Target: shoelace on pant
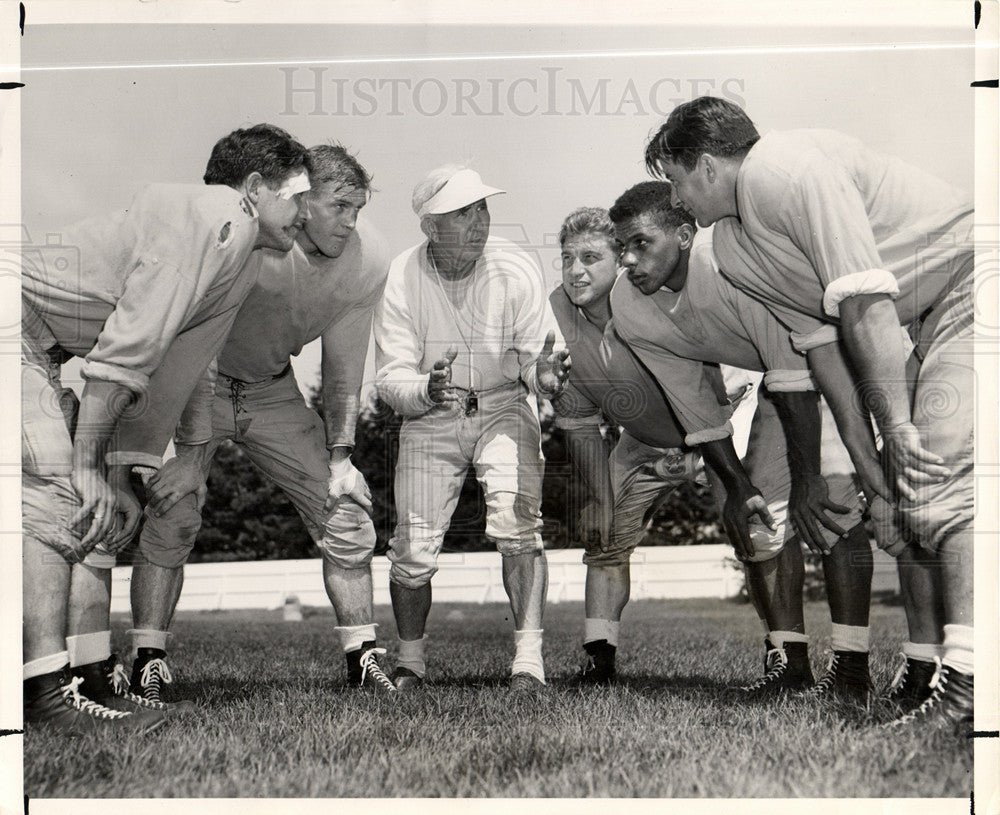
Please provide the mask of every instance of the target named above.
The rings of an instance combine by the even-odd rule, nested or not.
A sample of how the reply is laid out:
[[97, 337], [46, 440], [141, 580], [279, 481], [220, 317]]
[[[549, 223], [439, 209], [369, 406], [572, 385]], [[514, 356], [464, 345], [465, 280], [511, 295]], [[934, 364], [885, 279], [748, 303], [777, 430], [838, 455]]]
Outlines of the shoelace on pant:
[[240, 413], [245, 413], [246, 411], [243, 405], [245, 387], [245, 383], [239, 380], [234, 379], [230, 379], [230, 398], [233, 410], [234, 428], [237, 427], [237, 418]]
[[128, 712], [114, 710], [91, 700], [79, 693], [78, 687], [84, 682], [83, 677], [74, 677], [69, 683], [61, 688], [64, 698], [76, 709], [95, 718], [113, 720], [127, 717], [132, 715]]
[[386, 654], [385, 648], [374, 648], [368, 650], [363, 653], [360, 659], [360, 663], [362, 670], [362, 676], [361, 681], [363, 685], [366, 678], [369, 677], [384, 688], [393, 692], [397, 690], [395, 686], [382, 670], [377, 661], [377, 656]]
[[749, 685], [740, 688], [745, 692], [751, 692], [756, 691], [779, 679], [785, 672], [787, 665], [787, 657], [783, 649], [776, 648], [768, 651], [766, 659], [767, 669], [765, 675]]
[[172, 677], [165, 661], [161, 658], [156, 658], [146, 663], [140, 676], [140, 685], [146, 698], [160, 703], [161, 683], [172, 683]]

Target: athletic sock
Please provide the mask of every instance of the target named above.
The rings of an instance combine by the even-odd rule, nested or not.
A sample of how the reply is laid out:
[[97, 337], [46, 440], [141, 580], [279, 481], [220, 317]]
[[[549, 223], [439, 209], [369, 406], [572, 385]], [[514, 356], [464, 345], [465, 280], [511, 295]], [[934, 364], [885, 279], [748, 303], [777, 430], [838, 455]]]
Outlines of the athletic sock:
[[334, 629], [339, 633], [342, 645], [343, 651], [347, 653], [360, 649], [364, 643], [371, 642], [376, 640], [376, 624], [371, 623], [367, 624], [354, 626], [339, 626]]
[[608, 628], [610, 621], [600, 618], [585, 618], [584, 625], [584, 643], [594, 642], [595, 641], [608, 639]]
[[870, 630], [868, 626], [855, 626], [832, 623], [832, 650], [837, 651], [842, 651], [866, 653], [870, 651]]
[[23, 668], [23, 679], [26, 680], [58, 671], [68, 664], [69, 660], [69, 655], [67, 651], [62, 651], [24, 663]]
[[542, 656], [542, 641], [543, 629], [530, 629], [514, 631], [515, 647], [515, 655], [511, 670], [511, 674], [524, 673], [530, 674], [544, 684], [545, 680], [544, 667]]
[[66, 638], [67, 648], [71, 668], [72, 667], [106, 661], [111, 656], [111, 630], [70, 636]]
[[152, 629], [131, 629], [126, 632], [130, 637], [132, 645], [132, 657], [136, 657], [140, 648], [153, 649], [166, 652], [168, 639], [171, 632]]
[[426, 635], [415, 641], [398, 640], [399, 650], [396, 668], [405, 668], [413, 672], [416, 676], [423, 678], [426, 673], [426, 668], [424, 656], [424, 646]]
[[944, 628], [943, 663], [964, 674], [973, 675], [974, 671], [974, 630], [972, 626], [953, 624], [946, 624]]
[[786, 643], [808, 643], [809, 639], [807, 635], [797, 632], [781, 630], [773, 630], [768, 633], [768, 637], [775, 648], [783, 649]]
[[616, 648], [617, 648], [619, 641], [620, 621], [608, 621], [607, 632], [607, 638], [608, 644]]
[[943, 656], [943, 645], [934, 643], [915, 643], [908, 641], [902, 645], [902, 652], [906, 658], [928, 662], [933, 662]]

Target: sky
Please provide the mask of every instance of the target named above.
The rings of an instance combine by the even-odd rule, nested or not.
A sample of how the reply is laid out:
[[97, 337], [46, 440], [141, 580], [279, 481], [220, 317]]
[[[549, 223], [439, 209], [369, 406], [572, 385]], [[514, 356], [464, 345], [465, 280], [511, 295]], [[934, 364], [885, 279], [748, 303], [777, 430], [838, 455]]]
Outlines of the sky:
[[[959, 17], [951, 27], [837, 25], [822, 27], [676, 25], [660, 16], [660, 23], [638, 25], [640, 14], [608, 25], [107, 25], [30, 27], [22, 45], [22, 65], [29, 92], [22, 97], [22, 220], [33, 241], [55, 240], [62, 227], [82, 217], [127, 206], [136, 190], [150, 182], [199, 182], [213, 142], [236, 127], [267, 121], [287, 129], [307, 146], [336, 139], [352, 149], [374, 177], [375, 193], [363, 214], [385, 234], [394, 255], [423, 239], [409, 204], [412, 187], [429, 169], [447, 162], [471, 163], [487, 183], [509, 192], [490, 201], [494, 232], [537, 249], [547, 282], [558, 283], [557, 231], [565, 215], [580, 205], [608, 206], [630, 185], [647, 178], [641, 159], [646, 139], [679, 102], [707, 93], [742, 104], [762, 131], [808, 126], [841, 129], [971, 190], [973, 181], [971, 28]], [[310, 385], [318, 375], [319, 353], [314, 344], [294, 364], [301, 383]]]
[[[394, 254], [422, 239], [409, 203], [413, 186], [429, 169], [446, 162], [470, 162], [489, 184], [509, 192], [490, 201], [494, 231], [536, 250], [548, 283], [559, 280], [555, 235], [565, 215], [580, 205], [608, 206], [627, 187], [646, 178], [641, 158], [646, 139], [678, 103], [709, 92], [745, 107], [761, 131], [803, 127], [839, 128], [971, 191], [975, 182], [972, 79], [996, 78], [995, 67], [975, 70], [970, 2], [819, 1], [804, 3], [584, 2], [392, 2], [388, 0], [265, 3], [233, 0], [180, 0], [153, 2], [28, 1], [24, 35], [11, 32], [17, 4], [0, 0], [0, 79], [24, 82], [17, 96], [0, 97], [0, 165], [4, 195], [17, 198], [18, 184], [10, 169], [20, 135], [20, 210], [2, 210], [0, 252], [11, 228], [37, 243], [56, 240], [64, 226], [82, 217], [126, 207], [136, 190], [152, 182], [199, 182], [213, 142], [235, 128], [265, 121], [282, 126], [307, 145], [336, 140], [351, 148], [374, 176], [375, 195], [363, 214], [384, 233]], [[16, 294], [0, 298], [0, 340], [16, 340], [16, 315]], [[0, 435], [0, 474], [17, 475], [15, 430]], [[294, 364], [301, 383], [316, 379], [319, 353], [310, 346]], [[0, 531], [16, 529], [16, 491], [3, 492]], [[5, 621], [17, 619], [17, 582], [0, 599]], [[942, 806], [886, 803], [878, 811], [939, 812]], [[1, 630], [4, 655], [17, 650], [16, 625]], [[16, 394], [16, 373], [0, 370], [1, 389]], [[9, 282], [7, 260], [0, 254], [0, 288]], [[17, 575], [16, 556], [3, 561], [6, 575]], [[8, 63], [20, 47], [20, 74]], [[0, 760], [13, 742], [0, 743]]]

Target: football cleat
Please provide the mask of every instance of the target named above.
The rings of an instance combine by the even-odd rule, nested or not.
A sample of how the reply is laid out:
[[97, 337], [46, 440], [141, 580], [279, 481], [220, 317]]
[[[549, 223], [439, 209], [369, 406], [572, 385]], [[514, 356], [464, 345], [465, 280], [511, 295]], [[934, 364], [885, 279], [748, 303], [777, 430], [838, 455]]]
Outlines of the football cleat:
[[[347, 655], [349, 667], [349, 684], [358, 687], [366, 687], [373, 688], [376, 693], [396, 694], [397, 688], [379, 665], [378, 656], [386, 654], [385, 649], [375, 647], [375, 642], [365, 643], [358, 651], [352, 652]], [[355, 658], [357, 669], [355, 673], [354, 666]]]
[[85, 694], [90, 698], [114, 709], [132, 712], [140, 710], [153, 710], [174, 713], [179, 713], [194, 708], [193, 703], [186, 701], [177, 702], [169, 704], [131, 692], [127, 671], [114, 654], [106, 660], [72, 668], [73, 674], [82, 677], [84, 681], [82, 688]]
[[768, 639], [767, 644], [772, 646], [767, 652], [765, 662], [766, 674], [754, 682], [739, 689], [752, 698], [763, 698], [789, 691], [803, 690], [812, 685], [814, 681], [808, 659], [807, 642], [786, 642], [784, 648], [776, 647]]
[[834, 651], [832, 655], [825, 674], [811, 687], [802, 692], [802, 696], [817, 699], [827, 699], [838, 698], [866, 706], [872, 689], [870, 679], [867, 652]]
[[583, 644], [587, 655], [586, 660], [574, 678], [574, 684], [583, 685], [612, 684], [616, 677], [615, 660], [616, 648], [603, 639]]
[[422, 687], [424, 680], [413, 671], [405, 667], [397, 667], [390, 680], [399, 692], [406, 692], [418, 690]]
[[510, 679], [510, 691], [515, 694], [520, 695], [532, 695], [541, 691], [546, 687], [544, 682], [533, 675], [525, 672], [513, 673]]
[[[172, 683], [172, 676], [165, 659], [165, 652], [154, 649], [139, 649], [139, 653], [132, 667], [131, 680], [123, 686], [133, 695], [138, 696], [155, 705], [165, 704], [167, 710], [191, 708], [192, 703], [188, 701], [174, 702], [167, 702], [163, 699], [164, 685]], [[118, 681], [123, 682], [124, 676]]]
[[125, 732], [148, 733], [162, 725], [165, 719], [162, 711], [148, 710], [137, 710], [133, 712], [115, 709], [92, 700], [79, 691], [85, 680], [82, 676], [73, 676], [67, 665], [60, 671], [24, 680], [25, 722], [47, 726], [65, 735], [80, 735], [89, 733], [119, 731]]
[[973, 729], [974, 699], [974, 678], [972, 674], [965, 674], [947, 665], [940, 665], [931, 682], [931, 693], [920, 706], [887, 724], [888, 728], [894, 728], [913, 725], [951, 728], [960, 733], [967, 733]]
[[932, 690], [931, 683], [938, 671], [939, 662], [916, 659], [902, 654], [904, 661], [894, 676], [887, 693], [887, 700], [897, 707], [901, 713], [907, 713], [917, 708], [930, 697]]

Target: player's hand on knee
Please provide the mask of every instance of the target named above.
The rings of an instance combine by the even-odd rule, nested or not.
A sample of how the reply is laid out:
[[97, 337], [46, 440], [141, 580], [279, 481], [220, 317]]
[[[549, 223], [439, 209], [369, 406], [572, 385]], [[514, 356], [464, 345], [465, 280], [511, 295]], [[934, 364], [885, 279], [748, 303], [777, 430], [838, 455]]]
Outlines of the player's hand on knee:
[[332, 512], [342, 500], [349, 499], [354, 501], [370, 514], [373, 509], [371, 491], [362, 473], [354, 466], [349, 457], [338, 460], [330, 460], [330, 479], [328, 485], [328, 494], [325, 504], [325, 512]]
[[774, 531], [774, 522], [763, 496], [753, 488], [753, 491], [744, 493], [738, 491], [729, 493], [723, 507], [723, 524], [737, 557], [742, 561], [749, 561], [756, 553], [749, 529], [750, 519], [756, 516], [762, 524]]
[[453, 386], [451, 381], [452, 373], [452, 364], [457, 356], [457, 349], [449, 348], [443, 357], [437, 360], [433, 365], [429, 376], [427, 390], [429, 398], [437, 404], [459, 401], [461, 396], [457, 388]]
[[135, 536], [141, 520], [143, 511], [141, 505], [126, 480], [124, 486], [116, 486], [117, 508], [115, 524], [108, 536], [103, 542], [104, 547], [112, 554], [116, 553], [127, 546]]
[[865, 456], [863, 460], [854, 463], [856, 473], [862, 490], [869, 503], [880, 497], [886, 502], [893, 503], [895, 499], [894, 493], [887, 480], [880, 460], [875, 452], [869, 456]]
[[840, 537], [845, 536], [848, 532], [829, 517], [826, 512], [845, 514], [850, 513], [850, 507], [835, 503], [829, 497], [829, 489], [825, 478], [816, 473], [797, 473], [793, 479], [789, 500], [789, 517], [794, 527], [810, 549], [822, 555], [829, 554], [833, 546], [824, 538], [822, 526]]
[[74, 467], [71, 479], [72, 485], [81, 499], [81, 506], [71, 519], [69, 525], [71, 529], [75, 529], [90, 517], [90, 522], [86, 532], [79, 541], [84, 555], [106, 537], [114, 525], [117, 504], [115, 491], [108, 483], [103, 473], [94, 468], [86, 467]]
[[181, 499], [190, 494], [195, 494], [199, 507], [204, 503], [205, 479], [199, 462], [196, 458], [176, 456], [164, 463], [145, 483], [148, 509], [152, 517], [161, 517], [172, 509]]
[[569, 350], [565, 348], [555, 351], [555, 332], [550, 330], [547, 334], [541, 351], [536, 362], [537, 379], [539, 388], [545, 397], [551, 399], [560, 394], [563, 390], [572, 365]]
[[919, 486], [944, 481], [952, 475], [942, 458], [923, 448], [919, 430], [910, 422], [904, 422], [888, 428], [882, 428], [883, 452], [887, 474], [898, 490], [901, 496], [913, 502], [917, 497], [916, 490]]

